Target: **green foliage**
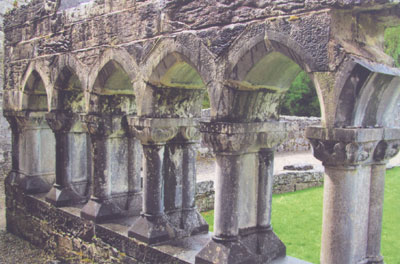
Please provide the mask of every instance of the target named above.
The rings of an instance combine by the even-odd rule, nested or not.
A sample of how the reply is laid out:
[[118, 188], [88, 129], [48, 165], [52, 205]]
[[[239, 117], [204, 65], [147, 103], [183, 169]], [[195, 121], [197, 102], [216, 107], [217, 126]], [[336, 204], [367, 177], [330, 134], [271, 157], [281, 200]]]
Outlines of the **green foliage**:
[[207, 92], [205, 92], [203, 99], [202, 105], [202, 109], [206, 109], [210, 108], [210, 102], [209, 97]]
[[302, 116], [320, 116], [320, 107], [318, 98], [313, 83], [307, 74], [303, 71], [294, 80], [285, 96], [285, 97], [281, 106], [281, 114], [285, 115]]
[[[319, 263], [322, 223], [323, 187], [317, 187], [296, 192], [283, 194], [273, 195], [272, 216], [272, 223], [274, 230], [287, 247], [287, 253], [288, 255], [314, 263]], [[396, 168], [387, 171], [386, 175], [385, 190], [382, 237], [382, 253], [386, 263], [400, 263], [400, 256], [398, 252], [400, 248], [400, 241], [398, 237], [400, 226], [400, 168]], [[210, 232], [212, 229], [214, 211], [201, 213], [210, 225]]]
[[384, 34], [385, 40], [385, 52], [393, 58], [397, 67], [400, 67], [400, 26], [397, 27], [389, 28], [385, 30], [385, 36]]

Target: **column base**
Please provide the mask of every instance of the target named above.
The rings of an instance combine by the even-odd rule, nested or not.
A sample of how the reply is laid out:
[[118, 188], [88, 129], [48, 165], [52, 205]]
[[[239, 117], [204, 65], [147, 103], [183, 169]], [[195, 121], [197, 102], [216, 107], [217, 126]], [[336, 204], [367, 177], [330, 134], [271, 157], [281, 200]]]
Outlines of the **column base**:
[[176, 236], [176, 232], [172, 225], [168, 221], [165, 215], [155, 216], [150, 216], [142, 215], [131, 227], [128, 232], [128, 236], [149, 244], [154, 244], [164, 242], [170, 240]]
[[102, 200], [95, 197], [92, 197], [88, 202], [82, 209], [80, 214], [83, 218], [99, 223], [120, 217], [123, 215], [123, 211], [114, 203], [110, 200]]
[[142, 196], [142, 192], [138, 192], [138, 193], [129, 194], [128, 196], [127, 215], [130, 216], [139, 216], [142, 210], [142, 202], [143, 198]]
[[366, 262], [364, 263], [369, 264], [384, 264], [384, 260], [382, 256], [376, 256], [372, 257], [367, 257]]
[[228, 264], [251, 263], [257, 263], [257, 259], [255, 255], [251, 252], [249, 248], [243, 244], [240, 240], [234, 241], [217, 241], [212, 238], [206, 245], [196, 256], [195, 261], [196, 264], [217, 264], [221, 263]]
[[266, 262], [267, 263], [277, 258], [286, 256], [286, 247], [282, 241], [279, 238], [273, 231], [272, 228], [262, 230], [258, 230], [257, 234], [256, 234], [258, 242], [257, 253], [261, 254], [262, 262]]
[[193, 235], [201, 233], [207, 233], [209, 230], [209, 226], [203, 217], [197, 210], [197, 209], [192, 209], [183, 210], [182, 213], [182, 217], [183, 229], [189, 233], [189, 235]]
[[[19, 189], [23, 190], [26, 194], [33, 194], [44, 193], [48, 192], [51, 188], [51, 184], [50, 184], [41, 177], [43, 176], [34, 176], [26, 175], [20, 172], [16, 171], [11, 171], [8, 175], [6, 180], [11, 184], [13, 185], [17, 185]], [[46, 175], [44, 176], [48, 176], [50, 175]]]
[[46, 194], [45, 200], [54, 206], [59, 207], [68, 206], [76, 204], [83, 203], [87, 201], [87, 197], [85, 197], [81, 196], [69, 188], [63, 187], [59, 185], [55, 184], [51, 189], [47, 195]]

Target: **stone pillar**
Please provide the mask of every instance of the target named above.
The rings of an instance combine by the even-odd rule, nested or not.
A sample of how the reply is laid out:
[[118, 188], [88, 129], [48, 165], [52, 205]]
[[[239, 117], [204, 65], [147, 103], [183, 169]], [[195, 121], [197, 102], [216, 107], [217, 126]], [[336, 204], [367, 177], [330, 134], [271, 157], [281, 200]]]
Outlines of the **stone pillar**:
[[384, 190], [386, 167], [387, 162], [398, 153], [400, 146], [400, 129], [385, 129], [384, 133], [384, 137], [382, 141], [380, 141], [375, 150], [374, 155], [374, 162], [371, 167], [370, 200], [369, 208], [368, 229], [367, 260], [369, 264], [383, 264], [383, 258], [380, 251], [381, 249], [381, 241], [382, 221], [384, 194]]
[[130, 118], [129, 123], [130, 127], [134, 133], [140, 140], [143, 146], [144, 159], [143, 170], [143, 196], [142, 215], [131, 227], [128, 233], [129, 236], [150, 244], [166, 241], [176, 236], [176, 232], [172, 225], [168, 220], [165, 214], [164, 207], [164, 194], [163, 196], [164, 187], [163, 166], [165, 145], [167, 141], [175, 137], [178, 131], [177, 127], [157, 126], [150, 119], [143, 121], [137, 118]]
[[[88, 203], [82, 208], [81, 217], [98, 222], [129, 215], [136, 215], [140, 212], [141, 200], [141, 194], [138, 192], [134, 193], [131, 191], [139, 191], [139, 188], [130, 185], [136, 184], [140, 181], [131, 177], [140, 177], [137, 173], [138, 169], [129, 170], [133, 165], [134, 158], [130, 157], [128, 153], [135, 153], [135, 150], [129, 149], [133, 146], [122, 125], [122, 116], [102, 116], [91, 114], [81, 117], [91, 137], [92, 161], [92, 195]], [[130, 175], [133, 171], [135, 175]]]
[[12, 127], [13, 139], [13, 161], [12, 170], [7, 180], [12, 184], [18, 185], [20, 189], [29, 194], [41, 193], [48, 192], [54, 182], [55, 174], [55, 142], [53, 134], [46, 122], [44, 112], [5, 112], [4, 114]]
[[199, 144], [200, 133], [194, 122], [192, 126], [185, 126], [180, 128], [179, 132], [174, 139], [169, 141], [166, 147], [166, 154], [164, 158], [165, 165], [164, 170], [165, 186], [164, 191], [165, 207], [166, 213], [170, 221], [175, 227], [183, 230], [190, 235], [202, 232], [208, 232], [208, 225], [204, 219], [197, 210], [195, 204], [196, 170], [196, 155], [197, 157], [196, 144]]
[[271, 194], [272, 186], [272, 167], [274, 147], [286, 137], [285, 123], [276, 122], [256, 123], [212, 123], [201, 123], [201, 129], [204, 143], [216, 153], [217, 163], [217, 176], [215, 190], [215, 207], [214, 234], [212, 240], [196, 255], [196, 263], [267, 263], [274, 259], [285, 255], [285, 246], [273, 232], [270, 223]]
[[[86, 192], [80, 192], [75, 189], [74, 186], [75, 171], [73, 167], [76, 166], [79, 170], [77, 174], [85, 180], [86, 186], [88, 181], [89, 171], [87, 160], [86, 135], [84, 135], [84, 141], [80, 142], [83, 146], [76, 146], [71, 138], [74, 133], [70, 133], [72, 126], [79, 121], [79, 117], [73, 114], [69, 114], [59, 111], [54, 111], [46, 114], [46, 118], [49, 125], [55, 134], [56, 144], [55, 148], [56, 156], [56, 181], [49, 193], [46, 196], [46, 201], [56, 206], [66, 206], [87, 201]], [[78, 156], [83, 151], [83, 157]], [[74, 149], [75, 146], [79, 149]]]
[[195, 147], [199, 134], [194, 121], [190, 119], [178, 118], [145, 118], [131, 117], [129, 121], [130, 128], [140, 140], [143, 146], [145, 159], [143, 171], [143, 209], [142, 216], [132, 226], [129, 232], [130, 236], [150, 244], [162, 242], [178, 237], [188, 236], [200, 232], [208, 232], [208, 226], [202, 216], [197, 212], [194, 202], [196, 178], [195, 165], [196, 152]]
[[340, 128], [328, 129], [320, 127], [308, 127], [305, 134], [312, 144], [315, 157], [323, 162], [325, 168], [323, 222], [321, 254], [321, 263], [339, 264], [348, 263], [365, 263], [367, 255], [368, 225], [370, 206], [371, 168], [375, 148], [383, 135], [383, 129]]

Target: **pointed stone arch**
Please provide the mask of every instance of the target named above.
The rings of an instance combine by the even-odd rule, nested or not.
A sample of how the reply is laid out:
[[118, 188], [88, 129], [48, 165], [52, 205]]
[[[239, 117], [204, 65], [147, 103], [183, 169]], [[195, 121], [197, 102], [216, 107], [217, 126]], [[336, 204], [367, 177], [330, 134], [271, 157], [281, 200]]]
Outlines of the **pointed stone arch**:
[[343, 68], [341, 77], [337, 84], [338, 100], [336, 105], [336, 109], [334, 127], [393, 127], [393, 115], [391, 114], [399, 97], [400, 91], [399, 87], [400, 83], [400, 70], [379, 64], [373, 64], [359, 58], [351, 58]]
[[322, 116], [324, 118], [324, 107], [322, 94], [317, 83], [317, 79], [313, 77], [313, 72], [325, 70], [324, 68], [318, 65], [302, 46], [285, 35], [278, 32], [265, 29], [261, 24], [249, 29], [239, 37], [232, 46], [227, 55], [226, 64], [224, 71], [224, 86], [223, 91], [219, 99], [220, 105], [218, 120], [232, 120], [249, 122], [258, 121], [263, 121], [279, 118], [279, 107], [286, 92], [297, 75], [303, 70], [308, 73], [315, 84], [319, 100], [321, 104]]
[[54, 67], [50, 77], [53, 89], [52, 91], [53, 97], [52, 95], [51, 109], [66, 110], [77, 113], [83, 113], [86, 109], [86, 103], [87, 83], [88, 69], [71, 55], [69, 54], [57, 57], [57, 67]]
[[136, 113], [135, 87], [134, 83], [138, 80], [139, 72], [134, 60], [126, 50], [122, 49], [111, 49], [106, 51], [105, 51], [93, 68], [89, 75], [88, 81], [89, 93], [90, 91], [88, 110], [90, 112], [123, 112], [129, 114]]
[[[145, 116], [170, 117], [191, 117], [200, 115], [201, 103], [205, 89], [210, 94], [211, 112], [214, 108], [213, 94], [217, 85], [215, 58], [198, 38], [191, 34], [184, 34], [171, 38], [165, 38], [158, 41], [150, 53], [146, 56], [142, 66], [142, 80], [139, 95], [144, 99], [139, 106], [139, 115]], [[169, 98], [174, 98], [173, 100], [163, 102], [156, 99], [163, 98], [166, 92]], [[162, 105], [161, 109], [166, 111], [158, 111]]]
[[39, 61], [32, 61], [27, 68], [23, 76], [20, 88], [21, 92], [20, 103], [19, 108], [22, 110], [44, 111], [48, 111], [50, 105], [51, 93], [49, 76], [48, 71], [43, 62]]

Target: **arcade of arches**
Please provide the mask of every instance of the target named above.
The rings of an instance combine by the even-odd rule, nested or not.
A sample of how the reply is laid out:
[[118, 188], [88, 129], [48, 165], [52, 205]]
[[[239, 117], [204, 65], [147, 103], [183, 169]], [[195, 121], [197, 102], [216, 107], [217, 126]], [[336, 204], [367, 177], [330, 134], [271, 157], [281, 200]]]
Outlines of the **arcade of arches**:
[[[315, 157], [322, 161], [325, 168], [323, 225], [321, 264], [383, 263], [380, 245], [385, 164], [400, 149], [400, 131], [392, 116], [400, 95], [400, 72], [383, 50], [384, 28], [400, 24], [400, 3], [394, 0], [346, 1], [341, 0], [319, 1], [298, 0], [274, 1], [253, 0], [233, 1], [211, 0], [187, 1], [80, 0], [76, 1], [33, 0], [29, 5], [10, 11], [5, 17], [5, 61], [4, 114], [12, 128], [13, 165], [6, 181], [8, 230], [64, 257], [87, 258], [102, 263], [302, 263], [286, 256], [286, 248], [271, 227], [271, 209], [274, 149], [286, 139], [286, 123], [279, 120], [279, 107], [289, 86], [300, 71], [304, 70], [315, 84], [321, 107], [322, 126], [307, 128], [307, 136], [312, 144]], [[208, 225], [196, 209], [194, 201], [196, 177], [196, 148], [200, 140], [215, 152], [217, 161], [214, 234], [208, 233]], [[204, 94], [209, 96], [211, 111], [210, 119], [200, 118]]]

